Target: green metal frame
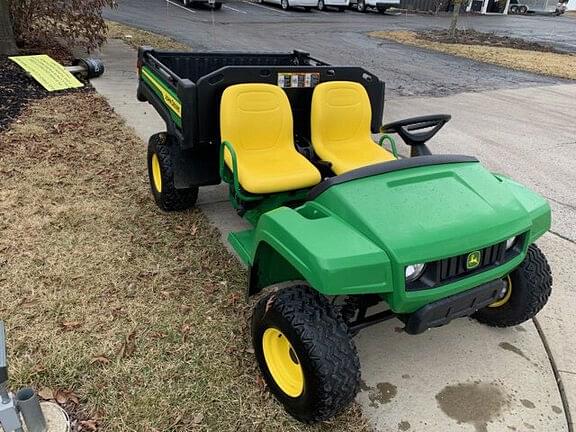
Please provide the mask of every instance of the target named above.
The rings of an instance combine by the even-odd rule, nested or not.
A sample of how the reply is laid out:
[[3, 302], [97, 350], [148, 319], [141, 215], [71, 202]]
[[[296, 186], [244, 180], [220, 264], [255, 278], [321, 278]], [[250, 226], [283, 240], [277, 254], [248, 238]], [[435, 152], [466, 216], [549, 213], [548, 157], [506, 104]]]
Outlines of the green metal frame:
[[[258, 201], [263, 199], [263, 197], [259, 195], [248, 195], [243, 192], [239, 182], [238, 175], [237, 158], [236, 153], [231, 143], [227, 141], [223, 141], [220, 147], [220, 154], [219, 165], [220, 175], [223, 181], [233, 186], [234, 192], [239, 199], [249, 202], [254, 201]], [[225, 148], [229, 150], [232, 160], [233, 168], [231, 170], [225, 165], [224, 152]]]
[[396, 143], [393, 137], [387, 134], [383, 134], [379, 141], [379, 146], [383, 147], [384, 142], [387, 141], [389, 142], [391, 146], [392, 152], [395, 158], [398, 159], [399, 155], [398, 155]]

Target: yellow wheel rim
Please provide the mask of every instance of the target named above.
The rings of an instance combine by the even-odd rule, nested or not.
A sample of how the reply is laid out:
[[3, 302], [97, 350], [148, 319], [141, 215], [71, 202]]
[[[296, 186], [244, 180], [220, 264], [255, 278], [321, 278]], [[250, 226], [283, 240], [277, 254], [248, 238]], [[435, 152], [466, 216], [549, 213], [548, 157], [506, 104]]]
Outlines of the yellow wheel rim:
[[158, 157], [156, 153], [155, 152], [152, 156], [152, 178], [154, 186], [157, 192], [160, 193], [162, 192], [162, 181], [160, 165]]
[[275, 328], [268, 328], [264, 333], [262, 339], [263, 352], [265, 361], [270, 374], [279, 388], [286, 394], [291, 397], [297, 397], [302, 394], [304, 387], [304, 378], [302, 368], [295, 352], [286, 336], [279, 330]]
[[500, 299], [490, 304], [489, 307], [494, 308], [500, 307], [504, 305], [510, 300], [512, 292], [512, 283], [510, 275], [508, 275], [506, 279], [506, 291], [503, 297]]

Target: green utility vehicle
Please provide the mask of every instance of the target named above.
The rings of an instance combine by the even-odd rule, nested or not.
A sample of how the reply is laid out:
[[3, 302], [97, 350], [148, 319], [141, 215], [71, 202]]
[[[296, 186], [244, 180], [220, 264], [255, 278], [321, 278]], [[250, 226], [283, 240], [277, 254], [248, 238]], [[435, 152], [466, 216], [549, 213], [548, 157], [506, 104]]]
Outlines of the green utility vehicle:
[[[228, 183], [231, 206], [254, 227], [230, 234], [229, 242], [249, 269], [248, 295], [257, 295], [270, 286], [255, 308], [252, 320], [252, 336], [256, 358], [269, 389], [292, 416], [305, 423], [328, 419], [354, 399], [360, 384], [360, 364], [352, 337], [363, 328], [395, 317], [403, 322], [406, 333], [417, 334], [467, 315], [489, 326], [515, 326], [533, 317], [545, 304], [551, 292], [552, 277], [547, 261], [534, 242], [550, 228], [551, 210], [544, 198], [503, 175], [491, 173], [472, 156], [431, 154], [427, 143], [451, 117], [447, 115], [432, 115], [381, 125], [384, 99], [384, 83], [363, 68], [332, 66], [297, 50], [289, 54], [159, 52], [145, 46], [139, 50], [139, 100], [151, 102], [166, 122], [168, 131], [151, 136], [148, 151], [148, 168], [152, 192], [159, 207], [166, 211], [187, 209], [195, 204], [200, 186]], [[392, 134], [398, 134], [411, 149], [408, 159], [399, 155]], [[372, 140], [372, 133], [382, 133], [379, 145]], [[373, 305], [388, 305], [374, 313]]]

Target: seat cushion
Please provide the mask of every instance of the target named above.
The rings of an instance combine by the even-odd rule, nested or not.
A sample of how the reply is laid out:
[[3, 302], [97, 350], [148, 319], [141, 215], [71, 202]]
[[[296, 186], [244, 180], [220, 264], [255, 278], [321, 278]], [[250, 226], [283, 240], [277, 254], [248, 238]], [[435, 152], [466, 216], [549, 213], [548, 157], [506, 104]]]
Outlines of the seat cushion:
[[332, 165], [332, 169], [335, 174], [342, 174], [355, 169], [379, 163], [395, 160], [395, 157], [389, 152], [381, 147], [370, 138], [363, 142], [358, 141], [349, 146], [343, 146], [337, 151], [331, 153], [328, 160]]
[[243, 155], [238, 158], [238, 163], [239, 181], [244, 190], [251, 193], [258, 194], [266, 194], [300, 189], [314, 186], [320, 182], [321, 176], [318, 170], [302, 155], [295, 151], [293, 152], [286, 152], [264, 153], [258, 156], [248, 155]]
[[[293, 139], [293, 120], [289, 101], [284, 91], [279, 87], [268, 84], [241, 84], [228, 87], [223, 94], [221, 102], [221, 138], [232, 145], [237, 157], [239, 184], [249, 193], [263, 194], [288, 191], [310, 187], [320, 182], [321, 178], [319, 171], [304, 157], [296, 151]], [[224, 154], [225, 163], [232, 171], [233, 167], [231, 154], [226, 148]]]

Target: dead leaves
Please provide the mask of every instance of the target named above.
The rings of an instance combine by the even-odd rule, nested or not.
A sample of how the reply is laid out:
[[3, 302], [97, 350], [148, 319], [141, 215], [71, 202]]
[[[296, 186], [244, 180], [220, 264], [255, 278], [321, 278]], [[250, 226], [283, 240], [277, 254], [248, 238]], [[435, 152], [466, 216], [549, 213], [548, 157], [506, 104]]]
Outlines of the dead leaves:
[[118, 358], [127, 358], [131, 357], [134, 353], [136, 349], [136, 332], [135, 330], [127, 335], [120, 347], [118, 354]]
[[79, 422], [79, 424], [81, 428], [80, 430], [84, 430], [92, 432], [94, 432], [98, 430], [98, 423], [95, 419], [92, 419], [88, 420], [83, 420]]
[[61, 328], [65, 331], [69, 331], [77, 329], [83, 325], [84, 324], [80, 321], [73, 320], [68, 321], [64, 320], [59, 323]]
[[106, 365], [110, 363], [111, 361], [109, 358], [102, 354], [94, 357], [93, 358], [91, 362], [91, 364], [95, 364]]
[[79, 405], [79, 397], [73, 390], [59, 389], [54, 390], [46, 387], [41, 389], [38, 393], [38, 395], [41, 399], [49, 401], [54, 401], [61, 405], [65, 405], [70, 403], [74, 405]]
[[38, 393], [38, 395], [41, 399], [46, 400], [53, 400], [54, 398], [53, 394], [54, 394], [53, 390], [45, 387], [46, 388], [42, 388]]

